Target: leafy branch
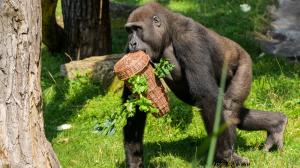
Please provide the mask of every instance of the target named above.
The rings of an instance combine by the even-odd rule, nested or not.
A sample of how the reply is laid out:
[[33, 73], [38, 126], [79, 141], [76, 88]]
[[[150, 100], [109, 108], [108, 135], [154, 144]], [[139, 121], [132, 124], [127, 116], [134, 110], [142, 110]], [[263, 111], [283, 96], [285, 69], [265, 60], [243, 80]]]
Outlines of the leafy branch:
[[170, 73], [175, 67], [175, 65], [171, 64], [167, 59], [163, 58], [161, 58], [159, 63], [156, 63], [154, 64], [155, 68], [155, 75], [159, 78], [163, 78], [170, 74]]

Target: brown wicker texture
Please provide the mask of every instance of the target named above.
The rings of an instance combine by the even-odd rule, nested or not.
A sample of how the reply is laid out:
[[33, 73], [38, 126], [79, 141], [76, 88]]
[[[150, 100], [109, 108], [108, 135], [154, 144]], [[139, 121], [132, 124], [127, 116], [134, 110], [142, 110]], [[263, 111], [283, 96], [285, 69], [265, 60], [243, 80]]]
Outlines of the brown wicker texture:
[[160, 117], [163, 116], [169, 112], [170, 110], [169, 105], [168, 98], [165, 92], [164, 88], [160, 82], [160, 86], [157, 87], [152, 90], [149, 90], [146, 95], [149, 100], [151, 100], [154, 106], [155, 107], [159, 109], [159, 113], [154, 113], [152, 114], [156, 117]]
[[169, 108], [168, 98], [165, 92], [165, 90], [161, 82], [155, 78], [154, 71], [153, 67], [150, 65], [148, 65], [143, 71], [138, 74], [145, 75], [147, 79], [148, 89], [146, 96], [149, 100], [151, 100], [154, 106], [154, 107], [158, 108], [160, 112], [158, 114], [154, 114], [155, 117], [159, 117], [164, 115], [169, 112], [170, 109]]
[[150, 60], [149, 56], [147, 55], [142, 51], [137, 51], [139, 52], [129, 53], [124, 56], [116, 63], [114, 67], [114, 71], [117, 75], [120, 80], [125, 80], [135, 75], [140, 72], [149, 64], [149, 60]]
[[[139, 51], [134, 53], [130, 53], [124, 56], [121, 60], [117, 62], [114, 68], [115, 73], [116, 73], [120, 80], [126, 80], [131, 77], [137, 74], [146, 76], [147, 80], [148, 88], [147, 94], [145, 95], [148, 99], [152, 101], [154, 107], [158, 108], [159, 109], [159, 113], [152, 114], [156, 117], [159, 117], [164, 115], [168, 113], [170, 111], [169, 107], [168, 98], [165, 92], [165, 90], [163, 86], [159, 80], [156, 80], [153, 67], [149, 64], [149, 56], [147, 55], [143, 52]], [[131, 86], [126, 85], [130, 90]]]
[[157, 87], [157, 80], [156, 80], [153, 67], [150, 65], [149, 65], [145, 67], [139, 74], [146, 76], [147, 80], [148, 88], [148, 90], [151, 90]]

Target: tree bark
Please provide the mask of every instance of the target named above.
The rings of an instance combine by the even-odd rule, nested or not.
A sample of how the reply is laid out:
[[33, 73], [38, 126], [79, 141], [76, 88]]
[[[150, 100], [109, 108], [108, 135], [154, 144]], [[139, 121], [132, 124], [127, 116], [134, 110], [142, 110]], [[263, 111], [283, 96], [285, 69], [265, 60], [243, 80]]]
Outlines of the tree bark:
[[78, 60], [93, 55], [102, 55], [107, 54], [111, 52], [111, 32], [110, 28], [109, 5], [109, 0], [62, 0], [62, 10], [64, 22], [64, 29], [66, 34], [67, 52], [73, 59]]
[[57, 0], [42, 0], [42, 33], [43, 37], [42, 40], [44, 44], [48, 47], [50, 51], [56, 52], [60, 52], [64, 51], [65, 47], [65, 36], [63, 28], [58, 25], [56, 21], [55, 13], [57, 4]]
[[22, 168], [45, 167], [60, 167], [58, 161], [50, 143], [47, 140], [44, 133], [44, 123], [43, 119], [40, 81], [40, 70], [41, 66], [40, 57], [41, 31], [41, 1], [37, 0], [2, 0], [0, 3], [0, 167]]

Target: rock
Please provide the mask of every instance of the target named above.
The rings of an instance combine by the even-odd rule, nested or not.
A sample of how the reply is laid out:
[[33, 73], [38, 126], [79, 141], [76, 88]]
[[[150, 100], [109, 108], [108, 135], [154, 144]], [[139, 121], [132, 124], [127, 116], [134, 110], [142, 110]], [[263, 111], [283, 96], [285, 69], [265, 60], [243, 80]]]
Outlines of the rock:
[[298, 59], [300, 58], [300, 0], [278, 0], [278, 6], [273, 5], [268, 8], [268, 10], [273, 20], [271, 23], [270, 28], [266, 35], [266, 39], [260, 41], [264, 50], [269, 53], [286, 57]]
[[[119, 81], [118, 79], [114, 79], [115, 74], [114, 76], [113, 68], [114, 64], [124, 55], [122, 54], [111, 54], [113, 55], [97, 56], [93, 56], [82, 60], [76, 61], [72, 61], [68, 63], [61, 65], [61, 74], [66, 77], [72, 80], [73, 79], [77, 76], [84, 76], [86, 75], [92, 79], [96, 81], [98, 81], [103, 84], [104, 89], [111, 88], [108, 90], [117, 91], [123, 86], [123, 82]], [[114, 86], [109, 86], [112, 85]]]

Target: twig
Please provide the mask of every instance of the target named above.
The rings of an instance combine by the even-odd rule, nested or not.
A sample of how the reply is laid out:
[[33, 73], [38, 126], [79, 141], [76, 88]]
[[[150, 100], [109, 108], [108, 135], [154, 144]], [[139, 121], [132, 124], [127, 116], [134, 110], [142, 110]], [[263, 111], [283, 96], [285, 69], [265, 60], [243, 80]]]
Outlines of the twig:
[[49, 75], [52, 80], [53, 80], [54, 84], [56, 84], [56, 81], [49, 70], [47, 70]]
[[80, 46], [77, 51], [77, 60], [80, 60]]
[[276, 56], [275, 59], [280, 69], [281, 73], [282, 75], [283, 73], [282, 68]]
[[71, 57], [68, 53], [65, 52], [64, 54], [71, 60], [69, 61], [73, 61]]

